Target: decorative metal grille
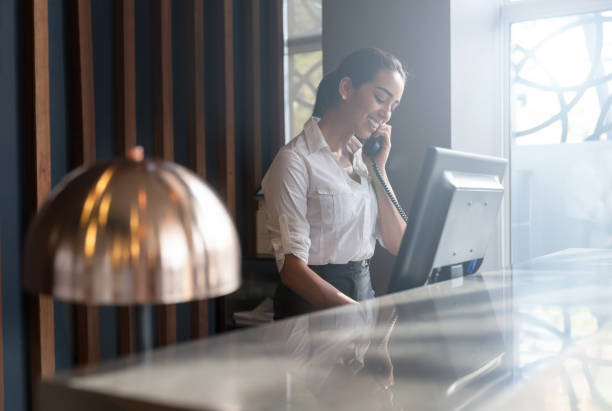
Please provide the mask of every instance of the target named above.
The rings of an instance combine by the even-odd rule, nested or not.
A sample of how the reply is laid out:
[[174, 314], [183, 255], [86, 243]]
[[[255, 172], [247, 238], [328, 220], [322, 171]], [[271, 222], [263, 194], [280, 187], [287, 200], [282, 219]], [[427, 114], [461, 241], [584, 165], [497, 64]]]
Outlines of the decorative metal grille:
[[301, 130], [306, 120], [312, 115], [316, 94], [317, 87], [322, 77], [322, 52], [320, 50], [312, 52], [292, 54], [289, 58], [289, 70], [291, 78], [290, 94], [291, 110], [291, 137], [297, 135]]
[[285, 40], [287, 60], [286, 67], [288, 73], [285, 86], [288, 91], [287, 117], [289, 125], [286, 140], [290, 139], [300, 132], [305, 121], [311, 116], [316, 96], [316, 89], [322, 77], [322, 61], [321, 38], [322, 23], [321, 10], [321, 0], [285, 0], [286, 12], [287, 37]]
[[522, 145], [555, 144], [602, 140], [612, 140], [612, 97], [610, 88], [612, 84], [612, 11], [608, 11], [559, 18], [543, 19], [514, 23], [511, 29], [511, 51], [512, 135], [514, 144]]
[[287, 23], [287, 36], [289, 39], [299, 37], [315, 34], [321, 35], [322, 16], [321, 11], [322, 7], [321, 0], [285, 0], [287, 13], [286, 15]]

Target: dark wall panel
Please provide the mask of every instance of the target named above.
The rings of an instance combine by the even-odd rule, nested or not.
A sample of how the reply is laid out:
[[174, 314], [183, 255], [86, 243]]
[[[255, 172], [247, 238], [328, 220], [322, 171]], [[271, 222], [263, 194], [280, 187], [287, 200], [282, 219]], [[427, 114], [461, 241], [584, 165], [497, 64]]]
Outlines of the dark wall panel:
[[[390, 121], [393, 127], [392, 138], [393, 151], [387, 164], [387, 171], [392, 185], [403, 208], [409, 209], [427, 147], [433, 145], [451, 148], [450, 92], [450, 1], [415, 0], [411, 1], [383, 0], [374, 2], [369, 0], [335, 0], [323, 2], [323, 63], [325, 73], [335, 69], [344, 56], [357, 49], [364, 47], [379, 47], [395, 54], [404, 62], [411, 75], [406, 84], [402, 101]], [[383, 277], [391, 271], [394, 259], [380, 248], [373, 262], [373, 272]], [[384, 289], [386, 280], [378, 287], [375, 279], [375, 288]]]
[[135, 7], [136, 79], [136, 91], [137, 140], [139, 145], [143, 146], [146, 156], [153, 156], [154, 144], [153, 135], [153, 107], [154, 95], [153, 91], [152, 50], [152, 1], [148, 0], [135, 0]]
[[2, 244], [2, 281], [3, 349], [5, 384], [5, 410], [26, 410], [26, 387], [28, 386], [26, 353], [28, 346], [25, 336], [26, 319], [24, 313], [24, 303], [21, 284], [21, 246], [23, 239], [21, 231], [26, 214], [24, 192], [25, 175], [20, 159], [24, 156], [23, 97], [23, 6], [21, 0], [2, 0], [0, 4], [0, 42], [2, 51], [0, 56], [0, 121], [0, 174], [3, 179], [0, 188], [0, 209]]
[[[69, 32], [68, 0], [49, 0], [49, 37], [54, 40], [49, 42], [50, 123], [51, 145], [51, 183], [53, 188], [71, 168], [71, 156], [72, 150], [70, 134], [70, 112], [68, 108], [71, 102], [70, 73], [70, 52], [68, 40]], [[60, 370], [72, 367], [74, 363], [73, 353], [72, 316], [71, 305], [56, 300], [54, 307], [56, 362], [56, 369]]]
[[115, 156], [115, 115], [114, 108], [115, 94], [114, 65], [114, 5], [112, 0], [91, 1], [94, 72], [95, 103], [96, 130], [96, 159], [108, 159]]
[[188, 166], [188, 159], [187, 136], [188, 132], [189, 112], [187, 107], [189, 92], [188, 86], [189, 72], [186, 62], [188, 57], [186, 47], [179, 46], [188, 44], [187, 32], [186, 25], [189, 1], [174, 1], [172, 7], [172, 36], [173, 68], [173, 97], [174, 109], [173, 113], [174, 121], [174, 147], [175, 161], [184, 166]]

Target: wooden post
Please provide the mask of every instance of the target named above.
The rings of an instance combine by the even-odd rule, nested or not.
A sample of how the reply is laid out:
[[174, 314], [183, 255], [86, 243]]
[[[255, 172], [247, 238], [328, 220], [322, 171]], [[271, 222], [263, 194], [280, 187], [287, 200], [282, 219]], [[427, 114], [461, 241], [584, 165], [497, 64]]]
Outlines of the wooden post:
[[116, 150], [118, 154], [127, 155], [129, 150], [137, 144], [136, 135], [136, 97], [135, 74], [135, 17], [134, 0], [115, 0], [115, 70], [116, 92], [116, 122], [117, 126], [116, 141]]
[[[172, 63], [171, 2], [167, 0], [154, 0], [152, 4], [153, 55], [154, 101], [154, 123], [155, 155], [168, 161], [174, 161], [173, 132], [173, 106], [172, 83]], [[156, 306], [157, 330], [157, 344], [162, 346], [176, 343], [177, 339], [176, 310], [176, 305], [172, 304]]]
[[[71, 9], [71, 48], [73, 72], [78, 75], [72, 77], [73, 113], [72, 119], [73, 145], [73, 163], [75, 167], [82, 165], [90, 165], [94, 163], [96, 155], [95, 140], [94, 80], [91, 11], [91, 0], [73, 0], [70, 5]], [[76, 304], [74, 308], [75, 314], [75, 327], [77, 359], [77, 364], [90, 364], [100, 362], [100, 347], [99, 312], [98, 307], [82, 304]]]
[[[233, 0], [219, 0], [217, 21], [219, 25], [218, 36], [222, 40], [216, 51], [216, 71], [218, 79], [218, 101], [222, 109], [220, 116], [221, 123], [219, 129], [218, 141], [219, 155], [219, 192], [231, 217], [235, 220], [236, 214], [235, 193], [236, 189], [235, 168], [235, 107], [234, 90], [235, 90], [233, 49]], [[217, 331], [224, 331], [226, 327], [225, 320], [225, 300], [222, 296], [216, 299], [217, 321]]]
[[246, 24], [247, 42], [247, 66], [251, 68], [245, 71], [246, 77], [245, 81], [246, 89], [247, 110], [246, 117], [247, 122], [246, 127], [248, 133], [245, 141], [246, 161], [246, 187], [248, 191], [247, 204], [247, 256], [256, 257], [256, 223], [257, 201], [252, 197], [261, 184], [262, 174], [262, 148], [261, 117], [262, 113], [261, 106], [261, 29], [260, 25], [261, 9], [260, 0], [252, 0], [245, 3], [247, 18]]
[[[31, 219], [45, 200], [51, 187], [50, 170], [50, 109], [49, 94], [48, 7], [47, 0], [26, 0], [24, 4], [24, 34], [26, 114], [25, 123], [27, 138], [26, 152], [28, 199], [29, 213]], [[31, 371], [31, 395], [32, 407], [36, 403], [34, 398], [36, 381], [42, 376], [54, 375], [55, 366], [53, 299], [49, 296], [41, 295], [28, 295], [30, 363]]]
[[153, 66], [154, 88], [154, 124], [155, 154], [165, 160], [174, 161], [173, 96], [173, 84], [172, 77], [173, 73], [172, 56], [172, 9], [170, 0], [155, 0], [152, 4], [152, 9], [153, 22], [152, 26], [153, 34]]
[[[188, 47], [188, 67], [190, 90], [188, 106], [189, 112], [188, 146], [189, 150], [189, 166], [201, 179], [206, 179], [206, 151], [205, 114], [204, 63], [204, 24], [203, 3], [199, 0], [191, 0], [189, 4], [187, 27]], [[209, 332], [208, 323], [208, 300], [201, 300], [190, 303], [190, 329], [192, 338], [201, 338], [207, 336]]]
[[[136, 96], [135, 73], [135, 19], [134, 0], [115, 0], [115, 57], [116, 111], [116, 154], [120, 156], [126, 156], [131, 148], [137, 145], [136, 132]], [[119, 350], [121, 355], [129, 354], [135, 352], [135, 316], [134, 307], [128, 306], [118, 308], [119, 338]]]

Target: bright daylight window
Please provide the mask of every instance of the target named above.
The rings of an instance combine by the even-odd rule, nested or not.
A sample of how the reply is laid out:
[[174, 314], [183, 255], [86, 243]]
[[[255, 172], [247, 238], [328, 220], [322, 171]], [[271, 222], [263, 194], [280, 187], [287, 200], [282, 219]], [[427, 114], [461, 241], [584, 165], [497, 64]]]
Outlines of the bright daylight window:
[[[564, 1], [568, 9], [546, 14], [548, 5], [553, 9], [559, 1], [508, 1], [504, 9], [509, 37], [509, 91], [509, 126], [511, 182], [510, 188], [511, 260], [514, 264], [536, 257], [572, 248], [612, 248], [612, 3], [608, 2], [610, 10], [601, 10], [603, 2], [594, 0]], [[588, 305], [575, 304], [570, 295], [561, 297], [557, 306], [543, 306], [514, 290], [513, 315], [514, 338], [517, 349], [515, 360], [521, 376], [528, 376], [547, 364], [547, 360], [565, 350], [578, 340], [599, 332], [602, 318], [607, 315]], [[609, 408], [612, 403], [608, 387], [612, 370], [609, 359], [612, 343], [603, 340], [589, 347], [589, 357], [576, 356], [560, 364], [564, 376], [553, 382], [551, 391], [540, 393], [549, 409]]]
[[511, 150], [511, 261], [515, 263], [568, 248], [612, 248], [612, 142], [612, 10], [518, 21], [510, 24], [510, 128]]
[[284, 0], [285, 52], [285, 140], [289, 141], [299, 133], [307, 119], [311, 116], [314, 105], [317, 87], [322, 77], [322, 42], [321, 37], [322, 27], [321, 0]]

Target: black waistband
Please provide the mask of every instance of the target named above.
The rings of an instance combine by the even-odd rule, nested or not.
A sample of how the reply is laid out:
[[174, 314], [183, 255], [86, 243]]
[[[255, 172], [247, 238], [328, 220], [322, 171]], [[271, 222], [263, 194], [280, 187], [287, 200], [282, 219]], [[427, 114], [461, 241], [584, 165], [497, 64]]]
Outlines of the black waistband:
[[369, 266], [370, 259], [364, 259], [366, 260], [354, 261], [349, 261], [348, 263], [342, 264], [333, 264], [313, 265], [309, 265], [309, 267], [315, 267], [319, 268], [323, 267], [338, 268], [344, 267], [351, 268], [365, 267]]

